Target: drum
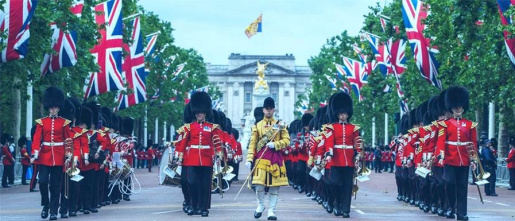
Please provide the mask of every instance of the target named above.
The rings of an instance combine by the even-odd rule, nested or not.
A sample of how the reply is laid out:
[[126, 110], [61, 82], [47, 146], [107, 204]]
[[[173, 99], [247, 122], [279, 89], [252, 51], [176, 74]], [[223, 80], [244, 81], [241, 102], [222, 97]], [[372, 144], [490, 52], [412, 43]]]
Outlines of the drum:
[[159, 174], [158, 179], [159, 177], [159, 184], [162, 185], [176, 187], [181, 187], [181, 177], [179, 173], [181, 172], [179, 167], [176, 166], [172, 167], [173, 163], [172, 162], [174, 151], [175, 150], [170, 147], [168, 147], [163, 153], [160, 166]]

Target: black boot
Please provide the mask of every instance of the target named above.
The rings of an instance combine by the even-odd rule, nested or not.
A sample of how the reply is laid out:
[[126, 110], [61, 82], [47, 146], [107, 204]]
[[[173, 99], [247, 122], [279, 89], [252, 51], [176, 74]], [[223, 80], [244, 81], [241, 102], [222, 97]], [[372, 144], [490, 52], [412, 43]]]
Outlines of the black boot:
[[57, 215], [55, 214], [51, 214], [49, 220], [57, 220]]
[[468, 220], [468, 216], [467, 215], [461, 216], [462, 215], [457, 215], [457, 220]]
[[333, 206], [329, 204], [327, 204], [326, 210], [328, 213], [332, 213], [333, 211]]
[[342, 213], [343, 218], [350, 218], [350, 217], [349, 213], [345, 212]]
[[446, 218], [450, 219], [454, 219], [455, 217], [455, 216], [454, 212], [453, 212], [449, 210], [448, 212], [447, 210], [446, 217]]
[[49, 214], [49, 206], [47, 205], [43, 207], [41, 214], [41, 218], [44, 219], [48, 218]]
[[209, 211], [205, 210], [201, 212], [201, 216], [204, 217], [208, 217], [208, 212]]

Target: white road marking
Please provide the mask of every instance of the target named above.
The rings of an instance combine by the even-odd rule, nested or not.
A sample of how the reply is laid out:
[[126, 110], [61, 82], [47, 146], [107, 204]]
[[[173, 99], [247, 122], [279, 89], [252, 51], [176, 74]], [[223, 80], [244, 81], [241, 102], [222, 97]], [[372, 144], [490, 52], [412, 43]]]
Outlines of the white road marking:
[[496, 203], [494, 204], [505, 206], [511, 206], [503, 203], [502, 203]]
[[488, 200], [484, 200], [482, 201], [491, 203], [493, 202]]
[[470, 199], [477, 200], [477, 198], [471, 197], [467, 197]]
[[364, 213], [363, 211], [356, 209], [356, 213], [357, 211], [358, 213], [363, 215], [367, 213]]
[[152, 213], [153, 215], [164, 214], [168, 213], [172, 213], [180, 211], [183, 211], [181, 210], [170, 210], [172, 211], [168, 211], [158, 212]]
[[306, 197], [302, 197], [300, 198], [292, 198], [292, 200], [301, 200], [310, 199], [312, 198]]
[[354, 209], [357, 207], [351, 205], [351, 208]]

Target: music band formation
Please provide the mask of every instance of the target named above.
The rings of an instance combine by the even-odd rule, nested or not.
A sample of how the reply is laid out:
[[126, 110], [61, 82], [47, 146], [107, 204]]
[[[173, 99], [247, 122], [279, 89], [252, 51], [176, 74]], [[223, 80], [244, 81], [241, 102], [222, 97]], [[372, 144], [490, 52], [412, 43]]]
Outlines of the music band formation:
[[[189, 215], [209, 216], [212, 192], [222, 195], [237, 178], [239, 163], [245, 160], [245, 166], [251, 170], [242, 187], [246, 184], [255, 192], [258, 204], [253, 217], [259, 219], [266, 210], [268, 220], [278, 220], [275, 213], [281, 186], [289, 186], [320, 204], [328, 213], [345, 218], [350, 218], [352, 198], [356, 199], [359, 182], [367, 181], [374, 158], [376, 170], [394, 171], [398, 194], [397, 199], [418, 207], [424, 212], [459, 220], [467, 220], [467, 195], [469, 172], [471, 170], [482, 202], [482, 195], [478, 186], [486, 183], [491, 174], [484, 171], [478, 152], [476, 124], [462, 116], [469, 108], [469, 93], [464, 87], [453, 86], [432, 97], [402, 117], [400, 121], [400, 133], [386, 150], [374, 152], [365, 146], [360, 134], [360, 127], [350, 122], [353, 115], [352, 98], [346, 93], [342, 92], [331, 95], [327, 105], [318, 109], [315, 114], [306, 113], [300, 118], [288, 124], [274, 118], [276, 101], [269, 97], [264, 100], [263, 106], [254, 110], [255, 123], [252, 127], [247, 156], [243, 156], [238, 132], [223, 112], [213, 110], [210, 96], [205, 92], [195, 92], [184, 110], [184, 125], [177, 130], [175, 141], [166, 144], [166, 149], [162, 156], [160, 172], [160, 184], [180, 187], [184, 198], [183, 211]], [[134, 120], [129, 117], [123, 118], [114, 114], [107, 108], [101, 107], [95, 102], [81, 103], [74, 97], [66, 98], [61, 90], [52, 86], [45, 91], [43, 103], [50, 116], [36, 120], [36, 125], [32, 131], [32, 154], [27, 153], [25, 138], [19, 140], [24, 168], [33, 163], [39, 179], [43, 219], [56, 220], [58, 212], [64, 218], [77, 215], [78, 210], [85, 214], [96, 213], [100, 207], [125, 200], [129, 201], [137, 180], [133, 172], [134, 149], [137, 141], [133, 134]], [[515, 138], [509, 140], [511, 148], [508, 167], [513, 170]], [[7, 154], [2, 160], [7, 169], [10, 160]], [[2, 136], [2, 143], [13, 143], [9, 138]], [[3, 152], [11, 152], [6, 144]], [[269, 203], [265, 205], [266, 192]]]
[[[101, 107], [95, 102], [81, 103], [77, 98], [71, 97], [66, 98], [63, 92], [58, 88], [51, 86], [44, 92], [43, 107], [49, 112], [48, 116], [35, 120], [36, 124], [32, 129], [32, 152], [28, 155], [26, 148], [22, 148], [22, 155], [27, 164], [34, 163], [33, 180], [30, 185], [31, 192], [34, 191], [36, 176], [38, 180], [40, 190], [42, 211], [40, 217], [44, 219], [57, 220], [58, 212], [61, 218], [76, 216], [79, 210], [84, 214], [97, 213], [99, 208], [111, 204], [118, 204], [122, 199], [129, 202], [135, 178], [132, 171], [133, 149], [137, 139], [132, 136], [134, 124], [133, 118], [127, 117], [123, 118], [112, 113], [109, 108]], [[25, 139], [23, 145], [27, 144]]]

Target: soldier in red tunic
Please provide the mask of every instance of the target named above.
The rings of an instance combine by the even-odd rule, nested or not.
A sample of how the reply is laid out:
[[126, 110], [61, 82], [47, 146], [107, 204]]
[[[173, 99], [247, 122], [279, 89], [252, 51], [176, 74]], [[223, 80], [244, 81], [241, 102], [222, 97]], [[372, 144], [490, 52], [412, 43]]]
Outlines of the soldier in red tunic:
[[[70, 121], [58, 116], [58, 112], [64, 105], [64, 93], [58, 88], [52, 86], [45, 90], [43, 101], [44, 108], [49, 112], [49, 116], [36, 120], [36, 129], [32, 146], [33, 160], [38, 160], [40, 191], [42, 199], [41, 204], [43, 207], [41, 215], [43, 219], [47, 219], [50, 209], [50, 220], [56, 220], [58, 210], [62, 176], [63, 174], [63, 166], [65, 162], [65, 143], [71, 142], [71, 138]], [[50, 198], [49, 196], [50, 189]]]
[[0, 145], [2, 149], [2, 162], [4, 166], [4, 170], [2, 176], [2, 187], [5, 188], [10, 188], [14, 183], [14, 165], [15, 161], [14, 154], [15, 149], [13, 144], [14, 140], [13, 136], [9, 134], [5, 133], [2, 136], [2, 137]]
[[508, 156], [506, 160], [507, 164], [507, 168], [509, 169], [510, 179], [510, 188], [507, 190], [515, 190], [515, 137], [511, 137], [509, 140], [509, 152]]
[[180, 158], [179, 164], [187, 166], [188, 181], [192, 207], [188, 208], [188, 215], [201, 215], [207, 218], [210, 198], [213, 168], [213, 160], [218, 166], [223, 156], [220, 137], [221, 131], [219, 125], [210, 123], [206, 121], [212, 113], [212, 105], [210, 96], [204, 92], [197, 92], [192, 95], [190, 102], [191, 113], [195, 115], [196, 120], [192, 123], [188, 123], [184, 125], [183, 142], [178, 142], [176, 151], [185, 151], [178, 154], [183, 156], [182, 163]]
[[342, 216], [345, 218], [349, 218], [352, 191], [353, 187], [353, 178], [355, 166], [355, 161], [361, 157], [361, 138], [359, 134], [359, 126], [349, 123], [353, 113], [353, 109], [352, 100], [348, 94], [341, 92], [336, 95], [330, 100], [329, 107], [329, 115], [331, 124], [327, 126], [325, 135], [326, 155], [326, 160], [332, 162], [331, 171], [331, 177], [336, 203], [334, 210], [335, 216]]
[[446, 182], [446, 192], [449, 204], [447, 214], [447, 218], [455, 218], [455, 212], [458, 220], [468, 220], [467, 211], [467, 196], [469, 169], [470, 165], [474, 171], [477, 163], [469, 155], [469, 151], [467, 147], [471, 145], [472, 151], [477, 152], [477, 139], [476, 126], [478, 124], [464, 118], [463, 115], [469, 108], [469, 93], [467, 89], [458, 86], [454, 86], [447, 89], [445, 97], [445, 105], [447, 109], [452, 111], [453, 117], [442, 122], [438, 135], [437, 148], [444, 150], [444, 179]]
[[302, 117], [301, 121], [302, 123], [301, 135], [300, 140], [301, 140], [299, 149], [298, 150], [298, 160], [296, 169], [298, 185], [298, 192], [300, 193], [305, 192], [310, 195], [308, 188], [307, 167], [307, 162], [309, 158], [309, 153], [308, 147], [310, 135], [309, 130], [309, 124], [310, 120], [315, 116], [309, 113], [305, 113]]
[[26, 177], [27, 171], [30, 165], [30, 159], [31, 157], [27, 150], [26, 146], [27, 142], [27, 138], [25, 137], [20, 137], [18, 140], [18, 146], [20, 147], [21, 159], [21, 163], [23, 168], [22, 177], [22, 185], [28, 185], [28, 183], [26, 181]]

